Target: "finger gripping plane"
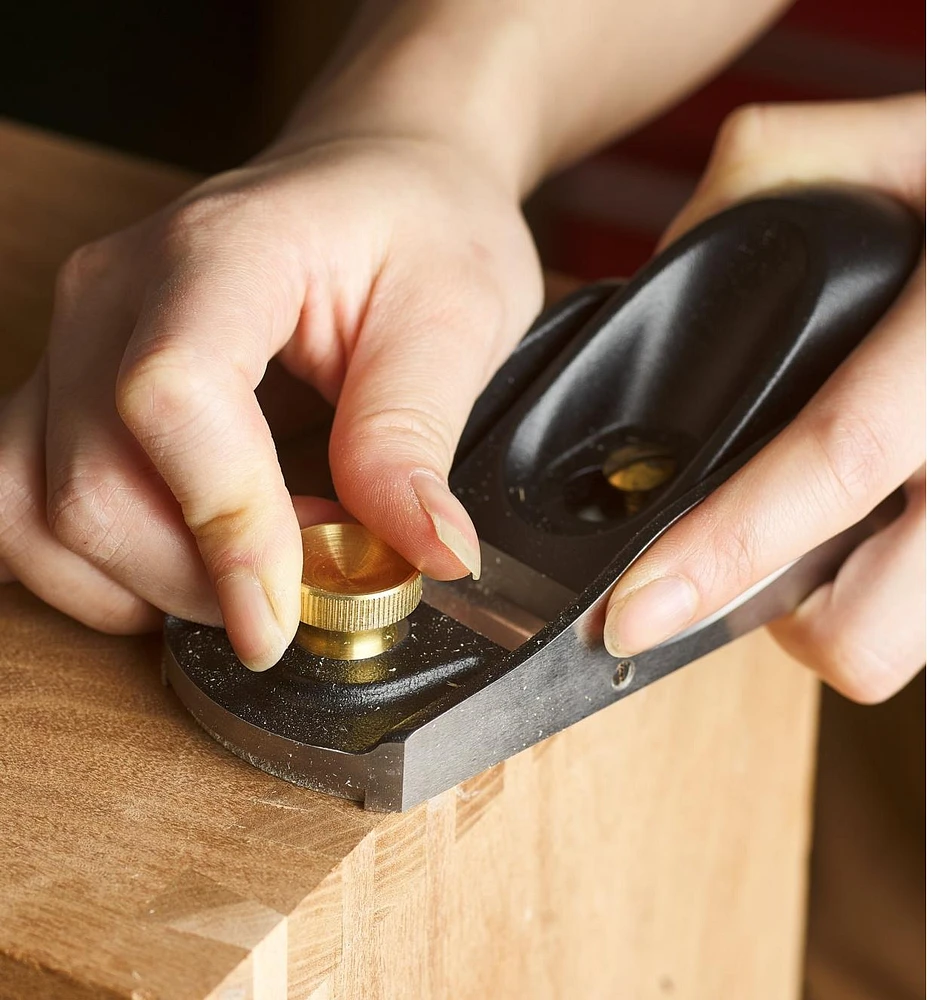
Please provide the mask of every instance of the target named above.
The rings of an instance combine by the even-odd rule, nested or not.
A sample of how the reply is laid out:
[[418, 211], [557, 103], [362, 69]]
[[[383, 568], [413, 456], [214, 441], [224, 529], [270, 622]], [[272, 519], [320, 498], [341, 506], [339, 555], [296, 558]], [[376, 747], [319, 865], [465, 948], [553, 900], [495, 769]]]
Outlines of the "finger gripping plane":
[[278, 666], [256, 675], [239, 663], [223, 630], [168, 617], [165, 627], [165, 677], [200, 724], [234, 753], [278, 777], [382, 810], [405, 810], [610, 705], [760, 625], [788, 612], [831, 575], [873, 525], [862, 523], [827, 542], [681, 635], [628, 660], [615, 661], [601, 644], [606, 600], [613, 584], [666, 529], [726, 480], [793, 418], [885, 313], [909, 277], [921, 253], [922, 225], [907, 210], [880, 194], [850, 188], [824, 187], [781, 192], [734, 206], [683, 236], [627, 283], [603, 282], [582, 289], [541, 316], [476, 402], [462, 437], [449, 480], [480, 536], [484, 571], [480, 581], [424, 582], [423, 598], [401, 565], [393, 585], [414, 593], [401, 619], [377, 612], [363, 648], [336, 637], [351, 629], [297, 636]]

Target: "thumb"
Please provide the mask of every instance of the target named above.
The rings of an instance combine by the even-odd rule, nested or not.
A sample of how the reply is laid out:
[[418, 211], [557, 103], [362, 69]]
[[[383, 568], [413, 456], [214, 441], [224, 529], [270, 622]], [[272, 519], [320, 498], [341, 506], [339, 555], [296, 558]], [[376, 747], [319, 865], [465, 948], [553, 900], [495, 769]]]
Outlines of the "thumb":
[[[448, 488], [447, 477], [459, 438], [475, 398], [518, 335], [517, 323], [507, 323], [497, 292], [473, 287], [470, 282], [460, 281], [457, 296], [429, 292], [429, 303], [409, 303], [400, 296], [374, 303], [351, 358], [336, 411], [330, 443], [330, 464], [338, 498], [347, 510], [429, 576], [440, 580], [481, 574], [478, 536], [466, 510]], [[423, 285], [422, 276], [415, 277], [415, 285]]]

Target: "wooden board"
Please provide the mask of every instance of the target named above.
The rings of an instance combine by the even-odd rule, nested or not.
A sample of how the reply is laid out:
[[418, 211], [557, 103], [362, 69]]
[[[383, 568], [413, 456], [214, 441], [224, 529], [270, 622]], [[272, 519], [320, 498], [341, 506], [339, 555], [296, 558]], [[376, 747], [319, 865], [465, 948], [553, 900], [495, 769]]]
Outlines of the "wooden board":
[[[780, 1000], [798, 996], [817, 688], [812, 677], [782, 655], [763, 634], [755, 634], [404, 815], [378, 815], [268, 777], [224, 751], [199, 730], [160, 679], [158, 638], [106, 638], [62, 617], [15, 585], [0, 587], [0, 997], [144, 1000], [337, 1000], [682, 998]], [[25, 375], [41, 348], [55, 266], [77, 244], [153, 209], [189, 182], [181, 174], [9, 126], [0, 127], [0, 372], [7, 387]]]

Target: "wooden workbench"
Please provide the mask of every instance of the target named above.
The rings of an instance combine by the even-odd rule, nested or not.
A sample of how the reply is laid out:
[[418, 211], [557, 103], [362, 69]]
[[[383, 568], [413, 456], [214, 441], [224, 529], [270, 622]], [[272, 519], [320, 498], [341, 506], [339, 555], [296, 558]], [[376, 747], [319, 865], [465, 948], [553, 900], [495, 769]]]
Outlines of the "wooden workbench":
[[[404, 815], [381, 815], [274, 780], [229, 754], [200, 731], [159, 677], [159, 639], [103, 637], [67, 619], [13, 584], [0, 587], [0, 998], [50, 998], [342, 1000], [681, 998], [783, 1000], [799, 993], [817, 683], [760, 634], [751, 636]], [[190, 182], [180, 173], [6, 124], [0, 134], [0, 392], [22, 379], [36, 360], [48, 322], [54, 271], [71, 248], [155, 209]]]

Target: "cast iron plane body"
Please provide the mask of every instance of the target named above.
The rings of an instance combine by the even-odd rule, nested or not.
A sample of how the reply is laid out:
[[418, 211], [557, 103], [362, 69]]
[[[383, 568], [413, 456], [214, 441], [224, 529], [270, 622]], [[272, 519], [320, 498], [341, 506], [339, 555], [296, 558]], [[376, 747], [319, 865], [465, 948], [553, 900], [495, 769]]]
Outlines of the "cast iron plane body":
[[[909, 277], [921, 251], [921, 224], [899, 205], [874, 193], [842, 188], [813, 188], [770, 196], [732, 207], [681, 238], [626, 284], [607, 281], [581, 290], [541, 317], [477, 401], [458, 449], [450, 483], [477, 525], [485, 571], [479, 582], [428, 583], [405, 640], [375, 658], [346, 662], [316, 657], [294, 642], [278, 665], [262, 675], [249, 672], [237, 659], [223, 630], [170, 618], [166, 622], [166, 678], [201, 725], [233, 752], [281, 778], [384, 810], [405, 810], [653, 682], [747, 631], [789, 611], [832, 574], [873, 525], [864, 522], [815, 550], [674, 640], [619, 663], [601, 645], [605, 603], [612, 585], [659, 535], [736, 471], [800, 410], [885, 313]], [[607, 475], [611, 455], [655, 458], [664, 478], [656, 488], [616, 491]]]

